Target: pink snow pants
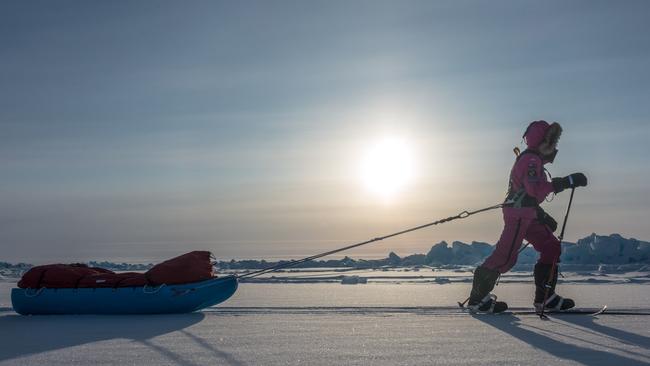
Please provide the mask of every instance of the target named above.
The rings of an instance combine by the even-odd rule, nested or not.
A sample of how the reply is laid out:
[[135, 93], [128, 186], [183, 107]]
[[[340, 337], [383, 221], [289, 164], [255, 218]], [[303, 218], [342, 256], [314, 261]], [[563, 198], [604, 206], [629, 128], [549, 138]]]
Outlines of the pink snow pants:
[[558, 261], [561, 253], [561, 247], [559, 241], [547, 226], [534, 219], [523, 217], [515, 217], [504, 215], [505, 226], [493, 252], [484, 262], [481, 266], [503, 273], [508, 272], [516, 263], [519, 250], [524, 239], [530, 242], [534, 248], [541, 254], [538, 263], [551, 264], [555, 261]]

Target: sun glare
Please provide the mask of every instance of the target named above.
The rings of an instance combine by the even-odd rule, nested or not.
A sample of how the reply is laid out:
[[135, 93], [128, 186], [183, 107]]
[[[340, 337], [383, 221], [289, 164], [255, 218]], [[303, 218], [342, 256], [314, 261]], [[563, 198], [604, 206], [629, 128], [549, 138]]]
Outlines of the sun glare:
[[406, 140], [397, 138], [385, 138], [377, 141], [369, 146], [364, 153], [361, 160], [360, 172], [362, 181], [367, 190], [372, 193], [380, 196], [385, 199], [393, 198], [396, 194], [402, 190], [413, 180], [414, 174], [414, 157], [411, 148]]

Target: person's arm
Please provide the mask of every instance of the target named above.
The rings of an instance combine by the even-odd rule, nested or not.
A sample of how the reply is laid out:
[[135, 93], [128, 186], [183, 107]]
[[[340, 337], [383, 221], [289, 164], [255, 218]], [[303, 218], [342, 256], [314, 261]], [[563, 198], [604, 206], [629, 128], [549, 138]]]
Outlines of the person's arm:
[[528, 195], [536, 198], [539, 203], [544, 200], [548, 194], [555, 191], [552, 183], [548, 181], [544, 173], [542, 160], [538, 156], [531, 154], [526, 154], [528, 155], [521, 158], [517, 165], [518, 167], [519, 175], [522, 179], [523, 185]]

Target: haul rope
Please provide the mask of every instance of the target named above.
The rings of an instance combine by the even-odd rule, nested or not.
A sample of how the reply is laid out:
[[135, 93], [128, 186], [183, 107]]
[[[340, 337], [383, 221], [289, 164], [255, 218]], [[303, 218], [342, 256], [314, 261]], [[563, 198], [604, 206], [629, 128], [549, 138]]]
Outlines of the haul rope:
[[246, 273], [238, 276], [240, 278], [252, 278], [284, 268], [295, 266], [300, 264], [343, 251], [358, 247], [382, 240], [436, 225], [459, 219], [463, 219], [475, 214], [499, 208], [502, 208], [505, 203], [496, 205], [473, 211], [464, 211], [454, 216], [452, 216], [429, 223], [383, 236], [374, 238], [369, 240], [337, 249], [318, 254], [308, 257], [296, 260], [292, 260], [284, 263], [280, 263], [266, 268]]

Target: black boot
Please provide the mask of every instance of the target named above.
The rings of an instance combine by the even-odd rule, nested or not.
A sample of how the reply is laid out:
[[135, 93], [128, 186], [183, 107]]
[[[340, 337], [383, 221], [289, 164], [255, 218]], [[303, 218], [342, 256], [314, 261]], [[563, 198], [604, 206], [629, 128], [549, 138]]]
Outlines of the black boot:
[[[535, 287], [536, 285], [535, 293], [534, 306], [537, 311], [541, 311], [542, 309], [545, 297], [546, 296], [545, 311], [562, 311], [572, 308], [576, 305], [572, 299], [563, 298], [555, 293], [555, 288], [557, 283], [558, 269], [556, 265], [552, 274], [550, 269], [554, 266], [550, 264], [537, 263], [534, 269]], [[548, 295], [546, 293], [548, 289]]]
[[507, 306], [506, 302], [496, 301], [496, 296], [490, 293], [494, 287], [497, 280], [500, 274], [498, 271], [479, 266], [474, 272], [473, 284], [468, 304], [468, 308], [472, 311], [477, 312], [481, 312], [498, 313], [507, 310]]

